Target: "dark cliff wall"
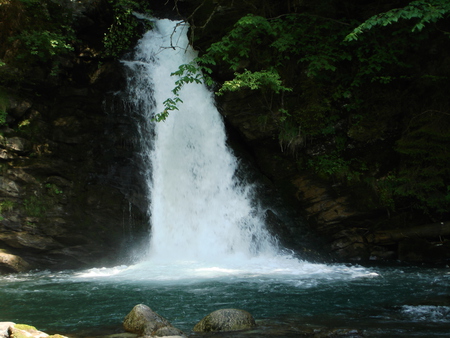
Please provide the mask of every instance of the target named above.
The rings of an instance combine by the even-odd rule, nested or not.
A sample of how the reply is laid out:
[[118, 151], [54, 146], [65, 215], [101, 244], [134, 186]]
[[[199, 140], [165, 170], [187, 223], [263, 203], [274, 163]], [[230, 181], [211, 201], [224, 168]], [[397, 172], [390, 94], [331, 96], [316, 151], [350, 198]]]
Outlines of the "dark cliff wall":
[[[389, 185], [394, 175], [411, 175], [428, 197], [434, 193], [423, 184], [433, 175], [419, 175], [424, 168], [434, 169], [432, 159], [435, 153], [442, 169], [449, 160], [444, 147], [448, 142], [448, 98], [445, 94], [445, 82], [449, 77], [448, 54], [438, 46], [449, 40], [435, 32], [411, 48], [406, 29], [402, 27], [404, 46], [413, 70], [400, 76], [401, 80], [388, 85], [366, 83], [351, 94], [363, 99], [357, 112], [347, 113], [348, 98], [332, 101], [332, 94], [343, 80], [355, 76], [358, 65], [342, 62], [337, 71], [326, 73], [322, 79], [308, 76], [308, 66], [295, 59], [283, 63], [281, 74], [294, 89], [283, 98], [294, 117], [282, 116], [277, 105], [268, 104], [268, 94], [250, 90], [228, 93], [216, 99], [229, 131], [230, 143], [236, 145], [236, 153], [248, 159], [248, 164], [259, 172], [260, 192], [268, 208], [267, 220], [271, 230], [283, 239], [283, 243], [314, 259], [314, 246], [340, 260], [403, 260], [417, 262], [446, 262], [450, 256], [447, 225], [448, 210], [439, 213], [421, 210], [410, 196], [397, 197], [397, 207], [393, 209], [393, 195]], [[121, 67], [113, 58], [102, 58], [102, 39], [114, 20], [114, 11], [110, 2], [96, 0], [79, 2], [75, 10], [75, 50], [57, 59], [59, 67], [55, 75], [45, 63], [34, 64], [23, 74], [4, 66], [0, 69], [3, 87], [0, 93], [0, 108], [4, 107], [8, 115], [1, 132], [0, 214], [0, 268], [7, 272], [38, 268], [71, 268], [114, 262], [128, 257], [127, 249], [146, 239], [148, 222], [145, 207], [147, 203], [140, 175], [138, 145], [133, 135], [135, 126], [121, 109], [115, 94], [124, 83]], [[191, 36], [194, 46], [203, 55], [212, 43], [220, 41], [241, 17], [250, 14], [273, 20], [295, 13], [317, 21], [317, 26], [327, 27], [324, 22], [346, 27], [351, 24], [340, 20], [350, 18], [361, 22], [374, 14], [407, 4], [403, 1], [355, 3], [350, 2], [294, 0], [279, 1], [257, 0], [240, 1], [224, 0], [162, 0], [149, 4], [156, 16], [188, 20], [191, 25]], [[262, 64], [265, 50], [255, 45], [253, 56], [241, 61], [241, 70]], [[232, 78], [234, 72], [219, 62], [213, 69], [213, 77], [219, 84]], [[313, 45], [328, 46], [320, 38], [334, 36], [335, 31], [314, 32]], [[450, 184], [447, 171], [438, 170], [436, 176], [440, 187]], [[13, 43], [9, 51], [0, 47], [1, 58], [6, 59], [16, 48]], [[387, 46], [396, 41], [372, 35], [373, 41], [383, 40]], [[398, 65], [389, 63], [388, 74]], [[0, 25], [0, 39], [6, 30]], [[445, 31], [447, 22], [438, 28]]]
[[139, 145], [133, 137], [136, 128], [117, 103], [114, 110], [111, 104], [116, 99], [114, 92], [120, 90], [124, 83], [121, 65], [116, 61], [99, 58], [98, 51], [110, 14], [106, 5], [94, 2], [95, 6], [80, 7], [77, 31], [79, 41], [75, 51], [61, 59], [58, 73], [50, 75], [45, 68], [33, 67], [26, 73], [22, 82], [8, 87], [2, 97], [8, 118], [1, 129], [0, 144], [2, 170], [0, 174], [0, 271], [10, 272], [37, 268], [64, 269], [130, 261], [129, 249], [145, 238], [148, 225], [144, 192], [135, 156]]
[[[220, 84], [233, 78], [233, 73], [275, 67], [286, 85], [294, 89], [282, 97], [259, 90], [244, 89], [217, 97], [218, 104], [232, 135], [238, 135], [238, 141], [247, 151], [253, 163], [272, 185], [270, 189], [307, 218], [312, 230], [325, 241], [325, 250], [339, 260], [400, 260], [414, 262], [445, 262], [450, 258], [447, 224], [449, 214], [448, 193], [450, 156], [444, 148], [448, 147], [449, 103], [445, 93], [450, 72], [448, 52], [438, 47], [448, 44], [448, 38], [441, 33], [449, 27], [448, 19], [420, 33], [411, 33], [412, 23], [405, 20], [396, 26], [379, 29], [359, 44], [339, 46], [352, 27], [376, 14], [407, 5], [405, 1], [371, 1], [364, 3], [329, 1], [206, 1], [169, 1], [167, 5], [179, 10], [183, 17], [191, 23], [191, 37], [195, 48], [203, 55], [213, 43], [217, 43], [232, 30], [238, 20], [248, 14], [262, 17], [259, 34], [242, 24], [240, 32], [254, 35], [254, 42], [237, 34], [228, 36], [221, 52], [216, 52], [212, 76]], [[283, 53], [273, 47], [275, 32], [263, 26], [294, 13], [299, 21], [293, 21], [292, 31], [300, 27], [299, 33], [287, 34], [284, 41], [291, 49], [300, 48], [278, 65], [264, 63], [278, 60], [276, 53]], [[302, 242], [301, 225], [285, 228], [276, 220], [276, 228], [296, 242]], [[312, 63], [303, 60], [315, 60], [326, 65], [335, 66], [334, 70], [311, 72]], [[330, 60], [348, 52], [350, 61], [336, 62]], [[343, 86], [348, 86], [348, 95], [333, 99]], [[234, 71], [225, 58], [241, 59]], [[223, 51], [234, 43], [234, 54]], [[249, 46], [249, 51], [239, 50], [239, 43]], [[314, 23], [306, 29], [300, 23], [309, 21]], [[258, 24], [247, 20], [247, 25], [256, 29]], [[297, 45], [285, 42], [292, 38], [297, 39]], [[290, 115], [283, 115], [280, 108], [286, 108]], [[361, 84], [351, 83], [360, 76]], [[321, 52], [326, 56], [318, 60]]]

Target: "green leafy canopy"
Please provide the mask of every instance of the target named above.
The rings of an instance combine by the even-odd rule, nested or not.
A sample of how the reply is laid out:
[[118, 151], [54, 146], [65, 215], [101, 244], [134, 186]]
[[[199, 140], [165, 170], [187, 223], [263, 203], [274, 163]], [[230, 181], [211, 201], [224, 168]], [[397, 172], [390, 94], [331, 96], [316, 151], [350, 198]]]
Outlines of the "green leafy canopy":
[[426, 24], [434, 23], [448, 15], [450, 12], [450, 2], [447, 0], [428, 0], [426, 1], [413, 1], [408, 5], [402, 8], [398, 8], [387, 11], [387, 12], [375, 15], [370, 18], [353, 30], [345, 39], [347, 41], [357, 40], [359, 35], [366, 31], [371, 29], [376, 26], [387, 26], [402, 20], [416, 20], [411, 31], [420, 31], [424, 28]]

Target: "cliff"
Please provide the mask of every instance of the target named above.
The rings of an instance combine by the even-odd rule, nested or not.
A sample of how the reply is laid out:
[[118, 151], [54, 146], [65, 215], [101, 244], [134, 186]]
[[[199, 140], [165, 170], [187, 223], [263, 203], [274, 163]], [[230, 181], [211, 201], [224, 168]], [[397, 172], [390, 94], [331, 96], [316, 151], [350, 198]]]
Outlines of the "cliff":
[[[258, 174], [265, 203], [279, 206], [267, 212], [269, 226], [287, 246], [309, 257], [316, 257], [309, 241], [335, 260], [348, 261], [393, 260], [439, 263], [446, 262], [450, 255], [447, 237], [449, 169], [448, 142], [448, 100], [445, 90], [450, 70], [448, 53], [438, 47], [449, 41], [438, 31], [425, 31], [410, 41], [410, 31], [403, 27], [398, 35], [394, 29], [370, 35], [363, 45], [341, 46], [340, 42], [351, 29], [351, 20], [363, 21], [372, 15], [404, 4], [395, 2], [380, 9], [370, 2], [364, 5], [330, 3], [319, 5], [312, 1], [172, 1], [154, 1], [149, 6], [155, 15], [185, 19], [191, 23], [191, 38], [200, 55], [207, 55], [212, 44], [222, 41], [243, 16], [251, 13], [263, 25], [255, 38], [235, 41], [236, 48], [250, 42], [249, 53], [242, 56], [234, 69], [223, 60], [211, 65], [212, 77], [218, 85], [233, 79], [233, 73], [249, 70], [261, 75], [277, 59], [277, 71], [286, 85], [293, 89], [282, 94], [259, 88], [225, 92], [217, 101], [227, 126], [230, 142]], [[65, 36], [71, 35], [71, 46], [62, 53], [45, 55], [40, 60], [19, 57], [23, 47], [39, 50], [24, 39], [2, 45], [0, 58], [7, 62], [0, 67], [1, 76], [0, 107], [4, 113], [0, 139], [2, 171], [0, 175], [0, 267], [2, 272], [23, 271], [34, 268], [76, 268], [131, 260], [130, 249], [146, 238], [148, 219], [144, 189], [141, 182], [135, 126], [115, 101], [124, 81], [121, 67], [114, 52], [105, 53], [105, 34], [117, 28], [118, 8], [114, 2], [82, 1], [73, 9]], [[6, 41], [24, 30], [26, 12], [21, 1], [8, 1], [0, 8], [6, 19], [0, 28], [0, 39]], [[287, 17], [300, 40], [289, 47], [293, 54], [283, 54], [271, 37], [280, 37], [288, 45], [290, 35], [280, 35], [273, 23], [286, 24]], [[133, 24], [133, 38], [121, 37], [120, 54], [127, 51], [145, 26], [137, 20]], [[382, 48], [383, 43], [399, 53], [394, 55]], [[448, 28], [448, 21], [442, 21], [440, 31]], [[61, 14], [61, 6], [54, 11]]]

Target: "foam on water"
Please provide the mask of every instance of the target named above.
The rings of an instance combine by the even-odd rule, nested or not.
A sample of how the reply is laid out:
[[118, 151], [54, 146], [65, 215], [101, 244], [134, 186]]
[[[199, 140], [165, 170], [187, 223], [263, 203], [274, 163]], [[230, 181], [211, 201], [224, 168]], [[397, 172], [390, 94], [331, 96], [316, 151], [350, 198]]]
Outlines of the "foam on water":
[[256, 280], [265, 281], [269, 279], [294, 284], [306, 279], [329, 280], [348, 280], [358, 278], [369, 278], [378, 277], [377, 273], [366, 268], [357, 266], [335, 265], [311, 263], [288, 257], [266, 257], [262, 256], [239, 262], [233, 261], [227, 262], [223, 261], [210, 264], [199, 261], [167, 261], [167, 263], [146, 261], [130, 266], [122, 266], [111, 268], [96, 268], [75, 273], [73, 277], [83, 279], [101, 279], [115, 281], [146, 281], [150, 282], [163, 281], [198, 281], [215, 279], [219, 281], [232, 280]]

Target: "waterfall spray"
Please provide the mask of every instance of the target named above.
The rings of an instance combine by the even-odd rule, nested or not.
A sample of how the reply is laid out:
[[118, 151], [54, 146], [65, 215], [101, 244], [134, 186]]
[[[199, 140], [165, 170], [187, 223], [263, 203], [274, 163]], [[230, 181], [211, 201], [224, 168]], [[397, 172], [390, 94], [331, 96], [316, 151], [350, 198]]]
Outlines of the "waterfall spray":
[[[133, 105], [142, 111], [149, 125], [146, 130], [154, 129], [154, 141], [146, 150], [151, 164], [147, 179], [148, 190], [150, 194], [151, 236], [147, 260], [206, 260], [213, 261], [235, 257], [252, 257], [264, 254], [276, 254], [275, 241], [265, 229], [262, 214], [258, 209], [251, 187], [235, 177], [238, 164], [227, 145], [223, 121], [215, 105], [212, 93], [202, 84], [187, 84], [180, 92], [181, 103], [178, 111], [173, 112], [166, 121], [152, 124], [151, 117], [164, 109], [162, 103], [171, 96], [177, 79], [170, 74], [177, 70], [179, 65], [190, 63], [197, 55], [189, 45], [187, 36], [188, 24], [164, 20], [157, 20], [153, 29], [146, 34], [137, 46], [133, 61], [124, 62], [134, 71], [129, 84], [129, 96], [138, 102]], [[149, 134], [140, 136], [147, 139], [153, 136]]]

